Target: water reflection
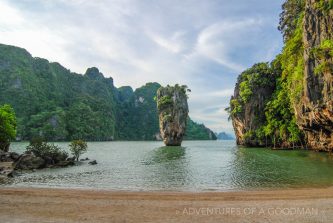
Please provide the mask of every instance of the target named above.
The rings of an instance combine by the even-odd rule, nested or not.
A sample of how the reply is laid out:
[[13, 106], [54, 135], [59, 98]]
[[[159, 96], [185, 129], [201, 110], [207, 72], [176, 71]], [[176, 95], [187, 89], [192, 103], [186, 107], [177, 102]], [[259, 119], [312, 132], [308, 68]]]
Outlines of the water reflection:
[[273, 151], [268, 149], [244, 148], [238, 148], [235, 152], [232, 173], [232, 181], [235, 187], [243, 188], [274, 187], [284, 188], [291, 187], [297, 187], [327, 185], [333, 184], [333, 180], [332, 177], [327, 177], [331, 171], [332, 166], [327, 165], [329, 160], [328, 156], [318, 153], [306, 151]]
[[169, 162], [173, 160], [177, 160], [184, 159], [185, 153], [185, 147], [171, 146], [164, 146], [155, 149], [149, 153], [149, 154], [146, 161], [143, 162], [147, 165], [162, 163]]
[[150, 152], [146, 157], [143, 163], [146, 167], [145, 174], [146, 172], [146, 180], [147, 186], [157, 187], [161, 187], [167, 189], [179, 189], [186, 185], [189, 177], [188, 161], [186, 158], [186, 147], [176, 147], [164, 146], [155, 149]]

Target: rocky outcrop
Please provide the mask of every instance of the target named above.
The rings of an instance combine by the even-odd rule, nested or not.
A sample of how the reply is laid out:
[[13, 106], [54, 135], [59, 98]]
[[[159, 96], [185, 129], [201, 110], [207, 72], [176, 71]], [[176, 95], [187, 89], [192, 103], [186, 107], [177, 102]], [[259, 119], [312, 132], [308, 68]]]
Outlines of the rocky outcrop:
[[0, 179], [3, 178], [9, 177], [13, 177], [14, 173], [14, 167], [13, 162], [0, 162]]
[[0, 151], [8, 152], [10, 144], [10, 142], [6, 142], [8, 141], [4, 142], [0, 142]]
[[179, 86], [177, 85], [173, 87], [169, 86], [165, 87], [161, 87], [157, 92], [157, 104], [159, 116], [159, 123], [161, 136], [166, 146], [180, 146], [182, 142], [185, 133], [187, 122], [188, 114], [187, 93], [186, 95], [187, 86]]
[[30, 170], [37, 169], [41, 168], [45, 166], [45, 160], [32, 154], [24, 154], [13, 164], [15, 165], [15, 169], [20, 170]]
[[97, 161], [95, 160], [91, 160], [93, 161], [88, 162], [88, 164], [93, 165], [97, 165]]
[[[330, 42], [333, 44], [333, 9], [329, 9], [329, 0], [321, 1], [323, 5], [320, 8], [319, 1], [313, 0], [306, 0], [306, 6], [303, 27], [304, 57], [305, 66], [304, 71], [304, 93], [299, 108], [296, 108], [297, 122], [299, 126], [304, 132], [308, 148], [319, 150], [324, 150], [328, 151], [333, 149], [333, 45], [330, 46]], [[325, 3], [328, 6], [325, 8]], [[326, 41], [326, 47], [324, 44]]]
[[12, 152], [4, 152], [0, 150], [0, 162], [13, 162], [17, 160], [20, 156], [18, 153]]
[[243, 72], [239, 77], [235, 87], [234, 94], [231, 98], [230, 105], [230, 115], [235, 133], [237, 145], [254, 146], [271, 146], [272, 144], [269, 138], [262, 139], [256, 135], [256, 133], [266, 121], [265, 112], [265, 108], [267, 101], [271, 98], [276, 86], [275, 87], [276, 79], [276, 74], [274, 73], [274, 69], [265, 63], [259, 63]]
[[[253, 95], [247, 102], [243, 104], [241, 112], [235, 114], [232, 119], [232, 123], [235, 131], [236, 141], [238, 145], [255, 146], [267, 146], [271, 145], [271, 141], [264, 141], [253, 135], [253, 134], [265, 121], [265, 115], [264, 111], [265, 105], [266, 100], [271, 97], [272, 93], [274, 89], [270, 86], [261, 86], [261, 87], [254, 89]], [[237, 82], [234, 94], [232, 100], [240, 97], [239, 94], [239, 84]]]

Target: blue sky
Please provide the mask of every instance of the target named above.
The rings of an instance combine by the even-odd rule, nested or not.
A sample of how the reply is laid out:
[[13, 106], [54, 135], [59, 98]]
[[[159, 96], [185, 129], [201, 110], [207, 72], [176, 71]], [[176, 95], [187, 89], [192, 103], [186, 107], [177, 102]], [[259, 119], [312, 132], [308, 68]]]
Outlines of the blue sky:
[[239, 73], [256, 62], [269, 61], [282, 50], [282, 37], [277, 29], [282, 0], [271, 1], [263, 0], [181, 0], [93, 0], [0, 0], [0, 42], [25, 48], [35, 57], [42, 57], [54, 62], [59, 62], [73, 72], [84, 73], [88, 67], [97, 66], [105, 76], [114, 78], [114, 82], [117, 87], [128, 85], [137, 88], [148, 82], [158, 82], [163, 85], [179, 83], [188, 85], [192, 92], [189, 99], [190, 115], [195, 121], [203, 123], [214, 131], [233, 132], [231, 123], [227, 119], [228, 115], [224, 110], [227, 106]]

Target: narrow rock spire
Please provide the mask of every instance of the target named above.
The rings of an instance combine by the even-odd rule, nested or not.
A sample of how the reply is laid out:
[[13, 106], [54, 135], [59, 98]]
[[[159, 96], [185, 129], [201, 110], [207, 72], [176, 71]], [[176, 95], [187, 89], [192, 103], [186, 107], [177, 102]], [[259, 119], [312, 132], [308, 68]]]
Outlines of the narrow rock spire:
[[161, 87], [157, 92], [157, 104], [159, 115], [159, 120], [160, 132], [164, 142], [168, 146], [180, 146], [182, 142], [185, 133], [188, 115], [189, 110], [188, 109], [187, 96], [186, 91], [188, 90], [186, 85], [181, 86], [176, 85], [174, 86]]

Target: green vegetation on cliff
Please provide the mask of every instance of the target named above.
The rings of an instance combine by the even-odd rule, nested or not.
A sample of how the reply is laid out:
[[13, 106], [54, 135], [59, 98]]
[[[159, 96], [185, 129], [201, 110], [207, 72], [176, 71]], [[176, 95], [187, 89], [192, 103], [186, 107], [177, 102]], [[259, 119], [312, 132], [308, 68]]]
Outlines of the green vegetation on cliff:
[[[27, 140], [37, 137], [42, 137], [46, 140], [51, 141], [73, 140], [80, 139], [96, 141], [105, 140], [155, 140], [159, 132], [157, 108], [154, 99], [157, 90], [161, 85], [157, 83], [149, 83], [133, 91], [131, 87], [116, 88], [113, 84], [113, 79], [104, 77], [97, 68], [89, 68], [84, 75], [74, 73], [57, 63], [52, 63], [42, 58], [34, 58], [25, 50], [21, 48], [0, 44], [0, 104], [10, 104], [14, 109], [17, 116], [17, 139]], [[194, 124], [196, 130], [189, 134], [189, 138], [198, 139], [197, 136], [204, 134], [206, 139], [210, 139], [210, 134], [200, 125]]]

